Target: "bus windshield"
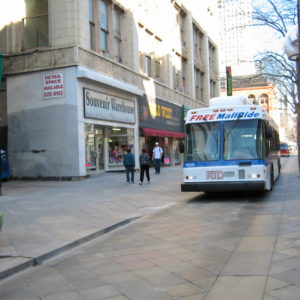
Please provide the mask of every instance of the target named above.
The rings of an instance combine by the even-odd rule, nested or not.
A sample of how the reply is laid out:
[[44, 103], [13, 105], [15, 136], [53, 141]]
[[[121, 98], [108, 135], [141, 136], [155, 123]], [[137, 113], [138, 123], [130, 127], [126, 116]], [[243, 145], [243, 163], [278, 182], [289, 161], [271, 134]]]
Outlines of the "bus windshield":
[[[254, 159], [258, 159], [262, 157], [262, 128], [260, 120], [235, 120], [233, 121], [225, 121], [223, 126], [220, 122], [196, 123], [188, 124], [186, 128], [186, 143], [185, 160], [186, 162], [199, 161], [214, 161], [223, 159], [226, 160]], [[223, 128], [223, 139], [224, 145], [221, 145], [221, 131]], [[224, 153], [221, 153], [221, 149], [223, 149]]]
[[186, 145], [187, 143], [187, 151], [185, 151], [185, 160], [189, 162], [196, 161], [212, 161], [220, 159], [220, 123], [213, 122], [209, 123], [196, 123], [187, 125], [187, 130], [186, 134], [187, 138]]
[[224, 160], [250, 159], [259, 159], [261, 156], [261, 139], [260, 128], [258, 120], [239, 120], [233, 121], [224, 122]]

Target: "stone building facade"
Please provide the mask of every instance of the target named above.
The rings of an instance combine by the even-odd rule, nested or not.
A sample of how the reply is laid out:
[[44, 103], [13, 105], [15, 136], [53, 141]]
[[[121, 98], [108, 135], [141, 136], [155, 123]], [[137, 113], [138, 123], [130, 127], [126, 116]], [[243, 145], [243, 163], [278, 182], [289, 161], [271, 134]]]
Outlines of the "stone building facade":
[[7, 13], [7, 19], [0, 21], [0, 53], [4, 53], [4, 80], [0, 96], [6, 110], [0, 113], [6, 116], [8, 131], [8, 151], [12, 177], [45, 177], [68, 178], [85, 176], [90, 173], [123, 169], [122, 159], [125, 151], [130, 148], [135, 155], [138, 169], [138, 155], [142, 147], [151, 150], [157, 140], [165, 150], [165, 164], [180, 164], [179, 145], [183, 136], [183, 116], [185, 108], [206, 106], [210, 97], [217, 96], [219, 91], [218, 74], [217, 33], [212, 25], [216, 19], [216, 6], [212, 1], [126, 0], [12, 0], [11, 6], [0, 4]]

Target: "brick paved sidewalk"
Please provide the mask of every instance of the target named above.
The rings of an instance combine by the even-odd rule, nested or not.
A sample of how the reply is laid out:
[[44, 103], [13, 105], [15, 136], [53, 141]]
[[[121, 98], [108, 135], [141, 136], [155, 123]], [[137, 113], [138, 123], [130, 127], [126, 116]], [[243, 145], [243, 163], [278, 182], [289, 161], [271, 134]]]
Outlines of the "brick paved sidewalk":
[[[0, 209], [4, 214], [4, 225], [0, 237], [0, 278], [5, 277], [46, 258], [62, 250], [68, 249], [86, 240], [100, 235], [108, 229], [123, 225], [140, 217], [177, 204], [174, 196], [180, 194], [180, 184], [182, 176], [182, 166], [163, 168], [160, 175], [154, 175], [154, 170], [151, 169], [151, 183], [138, 186], [139, 173], [135, 174], [136, 184], [126, 184], [125, 179], [125, 173], [107, 173], [92, 177], [83, 181], [66, 182], [32, 181], [11, 181], [3, 183], [3, 194], [0, 198]], [[187, 199], [192, 194], [182, 194], [182, 200]]]

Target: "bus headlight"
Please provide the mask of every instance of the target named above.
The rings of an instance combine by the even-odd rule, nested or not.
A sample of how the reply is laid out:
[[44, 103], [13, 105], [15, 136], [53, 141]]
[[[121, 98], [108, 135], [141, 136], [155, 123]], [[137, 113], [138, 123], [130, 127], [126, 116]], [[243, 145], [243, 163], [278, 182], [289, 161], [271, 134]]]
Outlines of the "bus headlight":
[[192, 180], [196, 179], [196, 176], [186, 176], [186, 180]]
[[251, 176], [249, 176], [253, 179], [258, 178], [260, 178], [260, 174], [251, 174]]

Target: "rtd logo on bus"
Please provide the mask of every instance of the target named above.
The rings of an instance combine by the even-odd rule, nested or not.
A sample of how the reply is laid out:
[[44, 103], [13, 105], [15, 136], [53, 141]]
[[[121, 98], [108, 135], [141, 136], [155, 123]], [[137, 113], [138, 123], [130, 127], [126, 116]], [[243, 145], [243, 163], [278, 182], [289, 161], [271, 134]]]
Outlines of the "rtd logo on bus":
[[206, 171], [206, 179], [209, 180], [220, 180], [224, 179], [224, 175], [223, 171]]
[[260, 113], [252, 111], [250, 112], [241, 112], [227, 113], [209, 114], [205, 114], [197, 115], [195, 114], [191, 116], [189, 121], [209, 121], [218, 120], [233, 119], [258, 118], [260, 115]]

